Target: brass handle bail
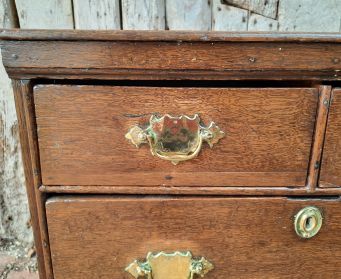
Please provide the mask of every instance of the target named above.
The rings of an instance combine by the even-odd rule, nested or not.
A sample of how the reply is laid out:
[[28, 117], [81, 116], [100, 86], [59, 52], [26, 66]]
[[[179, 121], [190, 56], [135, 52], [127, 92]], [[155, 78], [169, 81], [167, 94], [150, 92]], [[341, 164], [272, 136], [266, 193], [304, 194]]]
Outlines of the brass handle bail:
[[174, 117], [167, 114], [161, 117], [158, 117], [154, 115], [150, 118], [149, 122], [144, 129], [137, 125], [131, 128], [125, 137], [138, 147], [142, 144], [149, 143], [151, 152], [153, 155], [165, 160], [169, 160], [174, 164], [194, 158], [198, 155], [202, 147], [203, 142], [207, 142], [211, 148], [225, 135], [213, 121], [207, 126], [202, 126], [200, 123], [200, 119], [197, 114], [192, 117], [182, 115], [178, 117]]
[[204, 277], [204, 275], [214, 268], [212, 264], [203, 257], [197, 259], [193, 259], [190, 251], [184, 252], [177, 251], [173, 253], [167, 253], [163, 252], [155, 253], [149, 252], [146, 258], [146, 261], [140, 261], [136, 260], [129, 264], [125, 270], [135, 278], [160, 279], [192, 279], [196, 277], [194, 276]]

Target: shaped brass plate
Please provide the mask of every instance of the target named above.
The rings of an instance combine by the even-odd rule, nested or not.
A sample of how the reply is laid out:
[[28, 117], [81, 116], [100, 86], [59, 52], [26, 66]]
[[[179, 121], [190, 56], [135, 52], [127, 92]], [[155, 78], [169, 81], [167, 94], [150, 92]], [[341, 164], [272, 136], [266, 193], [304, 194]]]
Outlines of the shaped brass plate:
[[135, 278], [162, 279], [193, 279], [197, 275], [204, 278], [204, 275], [214, 268], [212, 264], [203, 257], [199, 259], [193, 259], [191, 252], [177, 252], [171, 253], [159, 252], [161, 253], [153, 253], [149, 252], [147, 256], [146, 261], [140, 261], [136, 260], [130, 264], [128, 266], [125, 270], [129, 273]]
[[201, 149], [203, 142], [207, 142], [211, 148], [225, 135], [213, 121], [207, 126], [202, 126], [200, 123], [200, 119], [197, 114], [192, 117], [186, 116], [173, 117], [167, 114], [161, 117], [151, 116], [148, 126], [144, 129], [139, 126], [133, 126], [125, 136], [128, 139], [137, 147], [145, 143], [149, 143], [152, 154], [162, 159], [171, 161], [174, 165], [182, 161], [189, 160], [197, 156]]

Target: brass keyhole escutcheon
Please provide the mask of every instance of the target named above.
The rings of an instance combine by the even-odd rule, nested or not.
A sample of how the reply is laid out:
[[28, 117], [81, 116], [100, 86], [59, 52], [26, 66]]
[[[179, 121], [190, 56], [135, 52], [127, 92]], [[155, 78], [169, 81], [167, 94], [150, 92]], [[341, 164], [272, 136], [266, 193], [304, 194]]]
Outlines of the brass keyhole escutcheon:
[[295, 230], [298, 236], [302, 238], [311, 238], [317, 234], [321, 228], [322, 227], [323, 219], [321, 211], [316, 207], [312, 206], [308, 206], [300, 210], [295, 217]]

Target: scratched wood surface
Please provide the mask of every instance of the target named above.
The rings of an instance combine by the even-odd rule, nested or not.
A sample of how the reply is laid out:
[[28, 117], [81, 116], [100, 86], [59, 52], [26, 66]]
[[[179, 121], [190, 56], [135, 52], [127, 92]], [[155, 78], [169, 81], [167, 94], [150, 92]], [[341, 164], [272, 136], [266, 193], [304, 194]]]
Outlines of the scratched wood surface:
[[[234, 37], [235, 42], [209, 42], [201, 43], [201, 34], [184, 34], [183, 38], [190, 38], [193, 42], [184, 42], [180, 43], [176, 41], [176, 33], [170, 33], [170, 42], [159, 42], [158, 38], [164, 38], [163, 32], [152, 33], [154, 41], [128, 41], [130, 32], [126, 34], [119, 33], [118, 37], [122, 40], [114, 43], [105, 41], [88, 41], [84, 40], [79, 42], [71, 41], [15, 41], [5, 42], [2, 49], [3, 61], [11, 78], [29, 78], [38, 74], [39, 77], [63, 79], [128, 79], [138, 80], [145, 79], [153, 80], [158, 79], [199, 79], [206, 80], [253, 79], [292, 80], [333, 79], [338, 78], [339, 64], [341, 60], [341, 45], [333, 43], [318, 44], [314, 43], [286, 42], [271, 42], [275, 36], [267, 36], [263, 38], [257, 34], [245, 39], [245, 35]], [[148, 32], [140, 35], [139, 39], [148, 36]], [[92, 38], [95, 34], [88, 31], [87, 36]], [[51, 35], [49, 31], [44, 31], [45, 37]], [[252, 40], [263, 40], [255, 45]], [[64, 34], [70, 38], [74, 32]], [[217, 35], [218, 40], [225, 40], [223, 35], [222, 39]], [[245, 44], [246, 40], [252, 43]], [[106, 37], [104, 32], [102, 39]], [[32, 32], [27, 32], [33, 36]], [[27, 54], [27, 49], [31, 50]]]
[[[30, 221], [30, 216], [28, 208], [28, 203], [26, 194], [25, 183], [18, 133], [18, 123], [15, 108], [11, 82], [6, 73], [2, 63], [0, 63], [0, 206], [0, 234], [1, 238], [15, 238], [26, 243], [32, 243], [32, 235]], [[0, 1], [0, 28], [13, 28], [18, 27], [15, 8], [13, 1], [8, 0]], [[0, 53], [0, 61], [2, 60]]]
[[87, 1], [81, 0], [73, 0], [73, 10], [75, 29], [100, 30], [112, 30], [121, 29], [121, 25], [120, 16], [119, 0], [113, 0], [115, 1], [107, 0], [91, 0]]
[[165, 30], [165, 0], [155, 0], [141, 1], [121, 0], [122, 10], [122, 28], [125, 30]]
[[[14, 27], [46, 29], [118, 29], [122, 28], [131, 29], [180, 29], [242, 31], [303, 31], [340, 32], [340, 9], [341, 1], [329, 0], [247, 0], [239, 1], [233, 0], [189, 1], [154, 0], [144, 4], [137, 0], [124, 0], [125, 6], [134, 7], [124, 10], [116, 3], [119, 1], [93, 1], [67, 0], [63, 1], [53, 0], [2, 0], [0, 4], [0, 27], [10, 28]], [[22, 196], [24, 192], [22, 167], [20, 160], [20, 149], [15, 129], [16, 117], [13, 111], [13, 103], [12, 94], [6, 74], [1, 69], [0, 76], [1, 91], [3, 103], [0, 122], [2, 123], [1, 135], [2, 139], [6, 144], [2, 144], [2, 154], [0, 158], [0, 164], [3, 168], [2, 177], [2, 185], [16, 185], [16, 187], [7, 186], [0, 191], [2, 196], [17, 197], [16, 203], [8, 205], [2, 204], [1, 224], [9, 224], [8, 217], [17, 216], [10, 211], [16, 208], [21, 212], [20, 216], [11, 222], [12, 229], [1, 229], [5, 234], [14, 235], [21, 239], [30, 241], [29, 230], [25, 230], [27, 221], [27, 208], [21, 211], [26, 206]], [[135, 11], [138, 6], [142, 13], [132, 15], [131, 11]], [[124, 22], [119, 22], [121, 17]], [[183, 7], [182, 11], [179, 7]]]
[[[299, 199], [277, 198], [161, 198], [152, 197], [136, 198], [104, 197], [98, 196], [93, 198], [81, 197], [63, 197], [52, 199], [47, 202], [47, 212], [55, 279], [87, 279], [100, 278], [104, 279], [133, 278], [123, 270], [130, 263], [136, 259], [143, 259], [149, 251], [153, 252], [164, 251], [168, 252], [189, 250], [197, 257], [204, 256], [214, 264], [215, 268], [204, 278], [258, 278], [341, 278], [340, 260], [341, 256], [341, 222], [340, 199]], [[296, 235], [293, 224], [293, 218], [300, 208], [313, 205], [320, 208], [324, 215], [323, 225], [318, 235], [311, 239], [303, 240]]]
[[[265, 88], [249, 89], [175, 88], [75, 86], [46, 86], [42, 85], [35, 88], [35, 101], [43, 184], [48, 185], [151, 185], [216, 186], [304, 186], [314, 125], [317, 100], [317, 90], [307, 88], [277, 89]], [[162, 115], [166, 114], [191, 116], [198, 113], [207, 126], [212, 120], [226, 133], [226, 137], [211, 149], [204, 145], [198, 158], [173, 166], [169, 161], [164, 161], [152, 156], [147, 146], [138, 149], [126, 140], [124, 135], [132, 126], [146, 122], [155, 113]]]
[[328, 119], [326, 135], [325, 140], [325, 147], [323, 152], [322, 171], [321, 169], [320, 185], [323, 187], [341, 187], [341, 134], [341, 89], [336, 89], [332, 91], [331, 101], [331, 105]]

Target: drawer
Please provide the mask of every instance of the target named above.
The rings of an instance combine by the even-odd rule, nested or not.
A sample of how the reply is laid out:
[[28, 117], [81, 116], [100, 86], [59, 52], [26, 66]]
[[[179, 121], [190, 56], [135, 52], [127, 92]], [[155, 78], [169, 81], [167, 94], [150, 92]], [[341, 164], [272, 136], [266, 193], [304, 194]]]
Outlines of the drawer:
[[[263, 198], [197, 198], [193, 197], [179, 198], [151, 197], [146, 198], [124, 197], [98, 197], [58, 197], [48, 200], [46, 206], [51, 252], [55, 279], [98, 278], [107, 279], [132, 278], [124, 269], [136, 259], [143, 263], [149, 251], [154, 255], [161, 251], [166, 253], [191, 251], [193, 258], [204, 257], [215, 266], [204, 278], [341, 278], [341, 214], [340, 199], [313, 199]], [[304, 207], [313, 206], [322, 212], [323, 220], [321, 229], [314, 237], [307, 239], [301, 238], [296, 234], [294, 226], [295, 215]], [[154, 271], [161, 272], [170, 265], [153, 265]], [[173, 276], [169, 278], [187, 278]]]
[[341, 187], [341, 89], [334, 89], [332, 92], [331, 104], [329, 112], [325, 141], [320, 179], [320, 187]]
[[[34, 88], [34, 95], [43, 185], [96, 185], [213, 186], [305, 186], [312, 141], [318, 97], [318, 89], [308, 88], [179, 88], [48, 85], [39, 85]], [[175, 132], [170, 128], [172, 138], [176, 133], [176, 139], [163, 157], [173, 156], [178, 147], [194, 147], [186, 158], [190, 157], [199, 150], [198, 156], [175, 165], [160, 156], [159, 144], [168, 145], [164, 128], [166, 121], [175, 121]], [[148, 143], [141, 144], [139, 149], [125, 137], [132, 127], [146, 131], [152, 126], [154, 130], [151, 137], [153, 150], [159, 156], [153, 156]], [[214, 143], [212, 149], [203, 135], [209, 128], [213, 121], [224, 134], [210, 130]], [[185, 140], [179, 138], [184, 128], [186, 135]], [[197, 149], [200, 135], [202, 146]], [[156, 129], [162, 130], [161, 135], [158, 135]]]

